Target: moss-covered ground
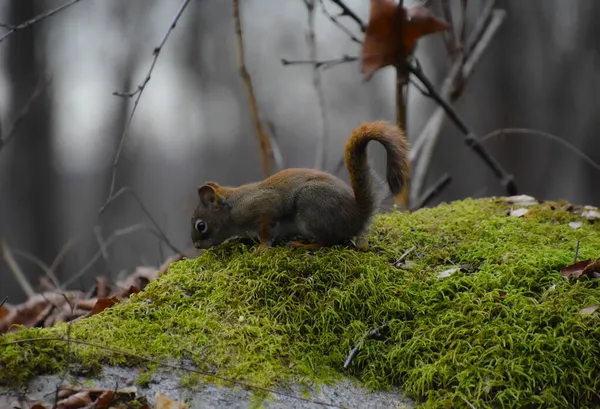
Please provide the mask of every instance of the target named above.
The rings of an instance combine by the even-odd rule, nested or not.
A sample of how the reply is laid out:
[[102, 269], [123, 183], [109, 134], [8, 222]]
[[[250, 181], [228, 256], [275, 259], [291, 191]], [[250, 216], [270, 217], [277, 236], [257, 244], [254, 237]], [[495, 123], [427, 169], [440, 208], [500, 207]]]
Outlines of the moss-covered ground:
[[[203, 369], [265, 387], [290, 381], [332, 381], [342, 373], [355, 377], [374, 389], [397, 385], [429, 407], [465, 407], [467, 401], [476, 407], [593, 407], [600, 404], [600, 311], [585, 316], [580, 309], [600, 302], [599, 280], [562, 278], [560, 269], [572, 263], [579, 240], [579, 260], [600, 257], [600, 223], [586, 222], [577, 230], [567, 224], [584, 218], [564, 210], [560, 203], [546, 203], [530, 207], [523, 218], [506, 216], [507, 205], [500, 198], [460, 201], [408, 214], [396, 212], [376, 217], [369, 239], [370, 251], [362, 252], [349, 248], [311, 250], [276, 247], [256, 257], [248, 246], [235, 241], [207, 251], [198, 258], [174, 263], [169, 272], [124, 303], [72, 324], [69, 337], [121, 348], [152, 359], [191, 358]], [[24, 381], [39, 373], [62, 370], [67, 350], [65, 343], [52, 341], [12, 343], [22, 338], [66, 337], [66, 323], [50, 329], [27, 329], [0, 337], [0, 383]], [[102, 362], [120, 365], [139, 365], [141, 361], [108, 350], [73, 344], [69, 350], [70, 361], [82, 365], [80, 369], [94, 369]], [[346, 372], [341, 368], [350, 350], [366, 332], [389, 322], [377, 338], [366, 340]], [[463, 269], [440, 279], [438, 273], [460, 265]], [[400, 264], [393, 262], [412, 247]]]

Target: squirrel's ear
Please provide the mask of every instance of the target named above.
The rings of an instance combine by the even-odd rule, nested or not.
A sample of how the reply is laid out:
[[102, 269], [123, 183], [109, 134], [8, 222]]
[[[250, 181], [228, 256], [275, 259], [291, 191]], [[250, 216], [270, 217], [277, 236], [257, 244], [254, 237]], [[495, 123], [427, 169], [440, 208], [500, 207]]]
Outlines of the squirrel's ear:
[[216, 184], [210, 182], [203, 185], [198, 188], [198, 194], [201, 201], [206, 207], [217, 204], [219, 201], [219, 197], [216, 191]]

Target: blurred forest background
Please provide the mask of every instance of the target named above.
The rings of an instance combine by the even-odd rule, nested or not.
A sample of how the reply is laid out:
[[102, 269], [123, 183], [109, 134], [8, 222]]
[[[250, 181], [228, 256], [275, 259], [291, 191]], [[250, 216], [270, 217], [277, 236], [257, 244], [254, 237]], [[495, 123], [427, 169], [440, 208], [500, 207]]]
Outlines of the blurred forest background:
[[[37, 86], [40, 93], [6, 145], [0, 148], [0, 236], [33, 286], [44, 274], [36, 259], [50, 266], [59, 252], [63, 257], [55, 272], [62, 282], [86, 266], [86, 273], [69, 286], [88, 288], [97, 275], [130, 271], [140, 265], [160, 265], [173, 251], [148, 230], [134, 227], [151, 222], [130, 195], [120, 196], [101, 216], [98, 212], [109, 192], [114, 155], [136, 98], [113, 96], [113, 91], [130, 92], [143, 82], [153, 58], [153, 50], [162, 40], [182, 2], [174, 0], [81, 0], [56, 14], [0, 40], [0, 121], [4, 138]], [[191, 0], [161, 52], [131, 124], [118, 169], [116, 187], [131, 186], [174, 246], [190, 252], [189, 222], [196, 199], [196, 186], [209, 179], [232, 186], [264, 178], [247, 95], [238, 67], [232, 2], [227, 0]], [[600, 27], [593, 22], [600, 13], [598, 0], [497, 0], [496, 7], [506, 11], [506, 18], [484, 53], [455, 108], [478, 136], [501, 128], [528, 128], [552, 133], [600, 162], [600, 115]], [[363, 121], [383, 119], [395, 122], [395, 71], [391, 66], [378, 71], [369, 82], [363, 82], [358, 60], [320, 70], [327, 119], [324, 128], [311, 65], [283, 65], [280, 59], [309, 60], [308, 13], [304, 0], [241, 0], [240, 8], [247, 68], [252, 78], [261, 117], [267, 129], [274, 129], [285, 167], [314, 167], [316, 146], [325, 129], [329, 136], [326, 147], [326, 170], [332, 171], [343, 153], [343, 145], [350, 131]], [[559, 143], [534, 135], [520, 134], [490, 139], [485, 145], [513, 176], [520, 192], [544, 199], [565, 199], [580, 204], [600, 205], [599, 172]], [[466, 144], [455, 123], [445, 120], [426, 183], [428, 187], [447, 171], [453, 181], [429, 205], [468, 197], [506, 194], [498, 180]], [[360, 47], [319, 9], [314, 13], [318, 60], [360, 55]], [[415, 54], [427, 76], [439, 88], [450, 66], [442, 32], [423, 37]], [[0, 0], [0, 38], [17, 24], [68, 2], [63, 0]], [[407, 136], [412, 143], [438, 105], [411, 85], [408, 95]], [[0, 264], [0, 300], [7, 295], [14, 304], [26, 297], [4, 259]], [[369, 17], [369, 0], [344, 1], [365, 23]], [[484, 0], [470, 0], [467, 27], [473, 27]], [[339, 20], [357, 36], [362, 33], [351, 19]], [[378, 170], [385, 168], [384, 156], [373, 148]], [[442, 16], [439, 0], [431, 0], [429, 6], [435, 15]], [[339, 8], [330, 0], [322, 0], [329, 12], [339, 14]], [[114, 232], [130, 232], [107, 243]], [[111, 244], [96, 258], [101, 243]], [[456, 8], [460, 0], [449, 1]]]

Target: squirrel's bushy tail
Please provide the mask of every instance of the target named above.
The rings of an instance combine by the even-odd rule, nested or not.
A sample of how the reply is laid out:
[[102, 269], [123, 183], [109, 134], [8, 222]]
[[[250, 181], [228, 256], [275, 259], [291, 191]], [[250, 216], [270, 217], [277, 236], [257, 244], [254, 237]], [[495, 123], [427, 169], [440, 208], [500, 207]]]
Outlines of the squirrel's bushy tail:
[[367, 160], [367, 144], [372, 140], [379, 142], [385, 147], [387, 154], [387, 181], [392, 194], [397, 195], [404, 185], [408, 183], [409, 173], [409, 145], [402, 130], [396, 126], [384, 121], [378, 121], [364, 123], [353, 130], [346, 143], [345, 156], [345, 162], [349, 173], [351, 186], [354, 192], [356, 202], [361, 210], [370, 213], [375, 209], [375, 194], [373, 190], [373, 181], [371, 177], [371, 170]]

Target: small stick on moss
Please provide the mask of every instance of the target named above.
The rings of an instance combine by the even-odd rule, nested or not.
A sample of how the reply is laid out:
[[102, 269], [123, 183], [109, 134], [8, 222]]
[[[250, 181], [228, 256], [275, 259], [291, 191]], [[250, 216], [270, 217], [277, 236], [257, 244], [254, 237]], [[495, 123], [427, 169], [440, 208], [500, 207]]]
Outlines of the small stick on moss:
[[579, 250], [580, 248], [580, 239], [578, 239], [577, 242], [574, 258], [573, 264], [575, 264], [577, 262]]
[[372, 330], [366, 333], [359, 341], [351, 350], [347, 358], [344, 363], [343, 368], [346, 369], [351, 363], [357, 354], [364, 341], [377, 335], [382, 330], [388, 327], [391, 321], [389, 321], [383, 325]]
[[476, 407], [465, 398], [462, 396], [460, 396], [463, 401], [472, 409], [476, 409]]
[[98, 343], [76, 339], [69, 340], [59, 337], [41, 337], [37, 338], [31, 338], [8, 341], [0, 343], [0, 347], [10, 345], [23, 344], [48, 341], [72, 343], [82, 345], [94, 347], [115, 353], [127, 356], [155, 364], [163, 367], [195, 373], [206, 377], [210, 377], [234, 384], [251, 389], [286, 397], [318, 405], [345, 409], [340, 405], [296, 396], [279, 391], [273, 390], [233, 379], [221, 376], [208, 372], [182, 365], [173, 364], [140, 355], [129, 351], [114, 347], [106, 346]]
[[395, 266], [399, 263], [411, 252], [415, 249], [415, 246], [413, 246], [407, 250], [396, 260], [390, 265]]

